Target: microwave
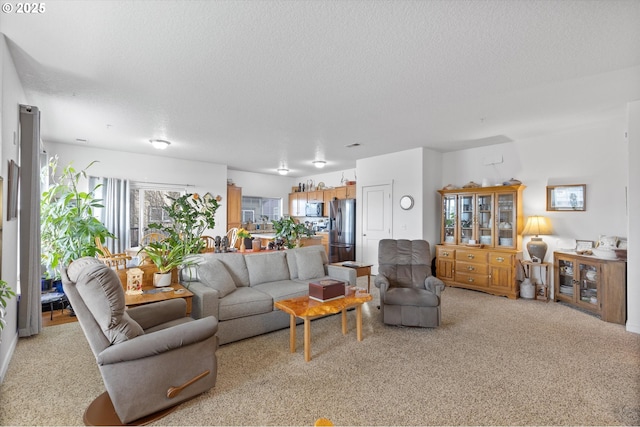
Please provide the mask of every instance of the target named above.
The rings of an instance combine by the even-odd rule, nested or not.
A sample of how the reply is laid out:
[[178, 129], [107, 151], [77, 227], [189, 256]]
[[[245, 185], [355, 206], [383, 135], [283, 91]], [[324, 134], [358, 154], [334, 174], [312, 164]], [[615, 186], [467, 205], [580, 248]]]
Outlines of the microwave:
[[324, 203], [307, 203], [305, 209], [305, 216], [308, 217], [323, 217]]

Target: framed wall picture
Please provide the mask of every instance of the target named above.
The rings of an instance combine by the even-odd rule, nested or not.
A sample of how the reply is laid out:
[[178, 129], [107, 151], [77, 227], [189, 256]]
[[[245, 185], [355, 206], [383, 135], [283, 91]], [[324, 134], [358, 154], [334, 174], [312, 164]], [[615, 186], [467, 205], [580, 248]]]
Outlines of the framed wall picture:
[[7, 202], [8, 206], [7, 213], [7, 220], [17, 219], [18, 213], [18, 194], [19, 182], [20, 168], [14, 160], [9, 160], [8, 181], [8, 198]]
[[586, 211], [586, 184], [575, 184], [573, 185], [565, 185], [547, 186], [547, 211]]

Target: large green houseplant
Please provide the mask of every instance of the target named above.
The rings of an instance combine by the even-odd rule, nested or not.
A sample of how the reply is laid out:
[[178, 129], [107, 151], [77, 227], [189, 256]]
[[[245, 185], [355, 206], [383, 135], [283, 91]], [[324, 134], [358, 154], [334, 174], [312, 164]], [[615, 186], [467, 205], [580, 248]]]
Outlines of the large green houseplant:
[[[188, 265], [189, 255], [200, 253], [206, 243], [201, 238], [204, 231], [215, 227], [215, 214], [219, 206], [218, 201], [210, 197], [200, 197], [198, 193], [188, 193], [176, 198], [169, 197], [170, 203], [164, 206], [163, 208], [171, 220], [170, 224], [150, 223], [149, 229], [158, 231], [166, 237], [162, 240], [149, 243], [141, 248], [157, 268], [159, 274], [167, 274], [177, 267]], [[154, 284], [161, 279], [154, 277]]]
[[63, 169], [61, 174], [57, 177], [58, 161], [57, 156], [50, 159], [48, 166], [43, 172], [49, 175], [52, 180], [51, 186], [42, 193], [41, 202], [41, 259], [49, 277], [60, 278], [60, 267], [67, 265], [73, 260], [86, 256], [94, 256], [99, 253], [95, 240], [97, 236], [102, 242], [108, 237], [116, 237], [94, 215], [94, 209], [103, 207], [102, 200], [95, 197], [95, 192], [101, 185], [96, 186], [88, 192], [81, 191], [78, 186], [81, 178], [88, 178], [86, 170], [93, 165], [96, 161], [90, 163], [86, 168], [78, 171], [70, 164]]
[[286, 247], [290, 249], [301, 245], [301, 238], [315, 235], [315, 232], [304, 225], [305, 224], [298, 223], [291, 217], [284, 217], [279, 220], [274, 220], [272, 221], [276, 236], [277, 239], [281, 239]]

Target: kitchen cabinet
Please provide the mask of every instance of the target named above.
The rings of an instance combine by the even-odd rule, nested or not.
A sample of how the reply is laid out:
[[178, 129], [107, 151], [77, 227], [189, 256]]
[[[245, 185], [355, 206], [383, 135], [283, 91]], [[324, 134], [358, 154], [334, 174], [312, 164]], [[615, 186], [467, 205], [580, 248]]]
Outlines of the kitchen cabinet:
[[324, 203], [323, 215], [328, 217], [330, 213], [330, 202], [336, 199], [356, 199], [356, 185], [351, 185], [349, 186], [343, 186], [329, 189], [304, 192], [295, 192], [289, 194], [289, 214], [292, 216], [305, 216], [305, 206], [307, 202], [320, 202]]
[[299, 216], [305, 216], [305, 211], [306, 205], [308, 201], [308, 192], [297, 192], [289, 194], [289, 215], [294, 217]]
[[603, 321], [621, 324], [625, 324], [626, 320], [626, 262], [619, 260], [603, 259], [587, 255], [579, 255], [573, 252], [554, 251], [554, 301], [561, 301], [593, 313], [600, 316]]
[[242, 188], [234, 185], [227, 185], [227, 229], [236, 228], [240, 228], [242, 220]]
[[441, 243], [436, 246], [436, 275], [449, 286], [461, 287], [513, 298], [519, 298], [519, 284], [516, 279], [518, 262], [522, 259], [522, 239], [521, 232], [523, 227], [522, 206], [522, 195], [525, 185], [484, 187], [466, 189], [440, 190], [441, 198]]

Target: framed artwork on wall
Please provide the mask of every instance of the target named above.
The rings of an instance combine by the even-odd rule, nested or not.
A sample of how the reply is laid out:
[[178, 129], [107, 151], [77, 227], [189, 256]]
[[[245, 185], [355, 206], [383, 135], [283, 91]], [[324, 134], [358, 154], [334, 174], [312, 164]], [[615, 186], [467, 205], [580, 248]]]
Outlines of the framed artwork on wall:
[[586, 211], [586, 184], [574, 184], [572, 185], [565, 185], [547, 186], [547, 211]]
[[18, 194], [19, 182], [20, 168], [14, 160], [9, 160], [8, 181], [8, 197], [7, 202], [8, 206], [7, 213], [7, 220], [16, 219], [18, 214]]

